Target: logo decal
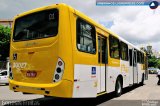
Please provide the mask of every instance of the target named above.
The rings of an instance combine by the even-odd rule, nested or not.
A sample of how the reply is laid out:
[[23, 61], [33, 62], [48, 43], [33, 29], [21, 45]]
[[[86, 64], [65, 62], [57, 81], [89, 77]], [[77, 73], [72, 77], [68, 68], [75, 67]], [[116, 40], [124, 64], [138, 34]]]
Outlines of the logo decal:
[[159, 3], [156, 1], [152, 1], [149, 5], [150, 8], [152, 9], [156, 9], [158, 7]]
[[96, 74], [96, 67], [92, 67], [92, 75]]
[[14, 53], [13, 56], [13, 60], [17, 60], [17, 53]]
[[22, 68], [26, 68], [27, 63], [23, 62], [25, 63], [22, 63], [18, 62], [20, 63], [16, 62], [14, 63], [13, 64], [13, 68], [18, 68], [16, 69]]

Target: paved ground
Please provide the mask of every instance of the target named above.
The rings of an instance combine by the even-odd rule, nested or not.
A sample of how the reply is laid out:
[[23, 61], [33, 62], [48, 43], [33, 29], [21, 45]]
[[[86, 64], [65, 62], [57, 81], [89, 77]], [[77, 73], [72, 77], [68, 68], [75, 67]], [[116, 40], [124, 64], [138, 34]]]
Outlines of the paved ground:
[[[24, 102], [17, 102], [20, 104], [14, 104], [15, 105], [41, 105], [46, 106], [46, 105], [50, 106], [52, 103], [52, 106], [63, 105], [68, 106], [72, 105], [73, 106], [86, 106], [84, 105], [93, 106], [97, 105], [100, 106], [111, 106], [109, 105], [116, 106], [156, 106], [160, 106], [160, 101], [157, 100], [160, 100], [160, 86], [157, 86], [156, 84], [158, 80], [158, 78], [154, 75], [149, 75], [149, 80], [145, 81], [145, 85], [141, 86], [136, 86], [129, 88], [124, 89], [124, 92], [122, 96], [120, 97], [115, 98], [112, 93], [101, 96], [95, 99], [92, 98], [88, 99], [71, 99], [49, 98], [45, 98], [41, 95], [34, 95], [28, 94], [30, 95], [24, 95], [21, 93], [17, 92], [13, 92], [9, 90], [8, 86], [0, 85], [0, 100], [4, 100], [2, 101], [0, 101], [1, 102], [0, 105], [4, 104], [9, 101], [4, 101], [7, 100], [19, 100]], [[13, 104], [12, 105], [13, 106]]]
[[20, 92], [14, 92], [10, 90], [9, 91], [9, 87], [5, 85], [0, 85], [0, 100], [26, 100], [40, 98], [44, 96], [39, 95], [35, 95], [29, 94], [25, 95]]
[[144, 82], [146, 83], [142, 86], [137, 86], [129, 88], [126, 88], [124, 91], [123, 95], [120, 96], [122, 97], [118, 97], [116, 98], [114, 97], [109, 101], [104, 102], [99, 105], [100, 106], [112, 105], [113, 106], [160, 106], [160, 86], [157, 86], [157, 84], [158, 78], [153, 74], [154, 75], [149, 75], [149, 79]]
[[149, 80], [145, 81], [145, 85], [141, 86], [143, 87], [138, 87], [133, 90], [131, 90], [130, 92], [123, 94], [121, 97], [113, 99], [116, 100], [160, 100], [160, 86], [157, 86], [158, 77], [157, 79], [156, 75], [149, 75]]

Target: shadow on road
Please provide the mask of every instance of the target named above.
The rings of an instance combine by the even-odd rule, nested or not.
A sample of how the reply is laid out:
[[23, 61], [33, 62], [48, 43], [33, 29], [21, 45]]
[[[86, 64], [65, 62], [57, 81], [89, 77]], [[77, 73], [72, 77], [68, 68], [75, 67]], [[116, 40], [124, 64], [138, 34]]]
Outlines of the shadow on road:
[[[41, 105], [39, 106], [52, 106], [50, 105], [55, 106], [87, 106], [85, 105], [91, 106], [95, 106], [101, 104], [110, 100], [117, 97], [114, 96], [114, 92], [100, 96], [96, 98], [81, 98], [81, 99], [79, 98], [69, 99], [49, 97], [40, 98], [31, 100], [24, 101], [13, 103], [9, 105], [4, 105], [7, 106], [24, 106], [28, 105], [26, 106], [32, 105], [37, 106]], [[123, 89], [123, 93], [122, 95], [131, 91], [137, 88], [138, 87], [140, 86], [138, 85], [139, 86], [135, 85], [137, 86], [130, 87]]]

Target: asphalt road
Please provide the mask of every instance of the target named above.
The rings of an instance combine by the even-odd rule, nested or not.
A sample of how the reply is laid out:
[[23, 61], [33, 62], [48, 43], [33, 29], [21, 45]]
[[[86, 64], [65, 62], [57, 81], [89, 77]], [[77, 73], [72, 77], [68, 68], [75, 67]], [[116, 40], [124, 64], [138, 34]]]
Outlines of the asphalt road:
[[[55, 98], [47, 97], [49, 98], [44, 98], [44, 96], [40, 95], [27, 94], [23, 95], [22, 93], [18, 92], [14, 92], [9, 90], [8, 86], [2, 85], [0, 85], [0, 106], [3, 105], [7, 106], [6, 104], [10, 102], [12, 102], [12, 105], [32, 105], [37, 106], [41, 105], [50, 106], [50, 105], [55, 106], [61, 106], [59, 105], [66, 106], [98, 106], [122, 106], [160, 106], [160, 86], [157, 86], [156, 84], [158, 80], [159, 79], [155, 76], [157, 75], [149, 75], [149, 79], [147, 80], [143, 86], [137, 86], [126, 88], [122, 91], [125, 92], [119, 97], [114, 97], [112, 93], [101, 96], [95, 99], [96, 98], [80, 99], [69, 99]], [[13, 103], [13, 102], [15, 102], [17, 103]]]

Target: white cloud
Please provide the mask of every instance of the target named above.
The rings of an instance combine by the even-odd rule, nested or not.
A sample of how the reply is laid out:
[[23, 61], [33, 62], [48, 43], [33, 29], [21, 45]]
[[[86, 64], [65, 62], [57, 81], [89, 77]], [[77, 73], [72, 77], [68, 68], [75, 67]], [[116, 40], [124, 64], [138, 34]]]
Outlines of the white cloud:
[[84, 13], [96, 21], [99, 22], [105, 26], [113, 22], [111, 28], [109, 29], [118, 34], [130, 42], [136, 44], [144, 44], [153, 43], [157, 50], [160, 50], [159, 45], [160, 39], [159, 34], [160, 36], [160, 6], [157, 10], [156, 8], [155, 14], [149, 7], [150, 6], [140, 6], [142, 7], [134, 6], [121, 6], [117, 7], [113, 6], [109, 7], [110, 6], [96, 6], [96, 1], [94, 0], [88, 0], [84, 1], [80, 0], [34, 0], [13, 0], [15, 1], [7, 0], [1, 0], [0, 7], [0, 19], [3, 18], [12, 18], [16, 15], [25, 11], [39, 7], [52, 4], [63, 2], [71, 6]]
[[111, 30], [115, 32], [126, 39], [135, 44], [149, 43], [153, 43], [158, 42], [160, 41], [160, 29], [159, 31], [160, 25], [160, 12], [158, 8], [154, 14], [154, 11], [150, 9], [147, 7], [129, 7], [131, 8], [124, 7], [120, 7], [118, 13], [112, 14], [114, 20], [114, 24], [111, 28]]

